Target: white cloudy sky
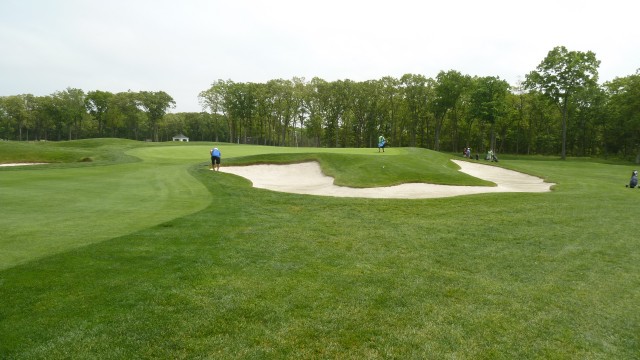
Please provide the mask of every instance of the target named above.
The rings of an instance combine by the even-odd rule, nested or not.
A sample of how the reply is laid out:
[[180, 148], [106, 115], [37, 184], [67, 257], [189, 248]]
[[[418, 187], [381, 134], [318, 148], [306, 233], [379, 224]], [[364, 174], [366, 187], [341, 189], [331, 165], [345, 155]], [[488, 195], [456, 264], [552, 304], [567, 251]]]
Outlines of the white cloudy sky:
[[593, 51], [601, 62], [600, 82], [633, 74], [640, 66], [640, 0], [439, 0], [208, 0], [0, 0], [0, 96], [20, 94], [48, 95], [68, 87], [116, 92], [131, 90], [166, 91], [177, 101], [175, 111], [200, 111], [197, 95], [218, 79], [240, 82], [265, 82], [272, 79], [298, 77], [362, 81], [412, 73], [434, 78], [439, 71], [453, 69], [469, 75], [497, 76], [514, 84], [537, 66], [553, 47], [563, 45], [570, 50]]

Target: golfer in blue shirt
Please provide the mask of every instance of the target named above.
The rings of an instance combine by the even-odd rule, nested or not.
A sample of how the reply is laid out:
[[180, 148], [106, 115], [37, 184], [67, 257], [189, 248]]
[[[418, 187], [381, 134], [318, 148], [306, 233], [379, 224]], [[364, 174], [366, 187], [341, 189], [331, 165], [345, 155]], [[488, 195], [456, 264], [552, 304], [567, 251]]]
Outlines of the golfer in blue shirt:
[[211, 163], [212, 165], [211, 170], [214, 170], [219, 171], [221, 159], [221, 154], [220, 150], [216, 147], [217, 148], [213, 148], [210, 152], [211, 156]]

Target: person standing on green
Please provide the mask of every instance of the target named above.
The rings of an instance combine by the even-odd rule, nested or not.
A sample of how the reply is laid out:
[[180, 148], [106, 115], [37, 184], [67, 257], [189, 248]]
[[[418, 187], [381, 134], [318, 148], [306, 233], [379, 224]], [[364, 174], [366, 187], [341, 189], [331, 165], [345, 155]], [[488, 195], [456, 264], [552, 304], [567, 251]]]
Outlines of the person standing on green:
[[214, 170], [219, 171], [221, 159], [221, 154], [220, 150], [216, 147], [210, 151], [211, 157], [211, 163], [212, 165], [211, 170]]
[[386, 140], [383, 135], [380, 135], [378, 141], [378, 151], [380, 152], [381, 148], [383, 153], [386, 144]]

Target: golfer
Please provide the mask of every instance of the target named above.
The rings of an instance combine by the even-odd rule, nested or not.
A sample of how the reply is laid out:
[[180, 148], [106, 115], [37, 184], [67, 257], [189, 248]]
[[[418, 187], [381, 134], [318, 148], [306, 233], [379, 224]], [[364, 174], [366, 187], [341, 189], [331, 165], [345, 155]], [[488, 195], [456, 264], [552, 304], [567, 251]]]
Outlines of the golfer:
[[386, 140], [383, 135], [380, 135], [378, 141], [378, 151], [380, 152], [381, 148], [383, 153], [386, 144]]
[[216, 147], [210, 150], [211, 157], [211, 161], [212, 167], [211, 165], [211, 170], [214, 170], [219, 171], [221, 159], [221, 154], [220, 150]]

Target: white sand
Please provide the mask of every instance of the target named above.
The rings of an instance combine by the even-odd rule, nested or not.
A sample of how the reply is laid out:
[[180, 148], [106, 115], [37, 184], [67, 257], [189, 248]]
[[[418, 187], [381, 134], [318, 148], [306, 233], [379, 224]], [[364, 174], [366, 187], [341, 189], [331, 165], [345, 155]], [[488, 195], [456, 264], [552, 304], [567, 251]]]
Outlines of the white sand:
[[44, 164], [46, 163], [8, 163], [6, 164], [0, 164], [0, 167], [19, 166], [34, 165], [39, 165]]
[[388, 187], [364, 188], [352, 188], [333, 185], [334, 179], [323, 174], [318, 162], [311, 162], [288, 165], [259, 165], [235, 167], [221, 167], [220, 171], [237, 175], [246, 178], [252, 182], [254, 187], [290, 193], [340, 197], [383, 198], [393, 198], [412, 199], [448, 197], [472, 194], [502, 192], [548, 192], [554, 183], [546, 183], [540, 178], [493, 166], [463, 161], [452, 160], [461, 167], [461, 171], [475, 177], [495, 183], [496, 187], [474, 186], [457, 186], [420, 183], [411, 183]]

